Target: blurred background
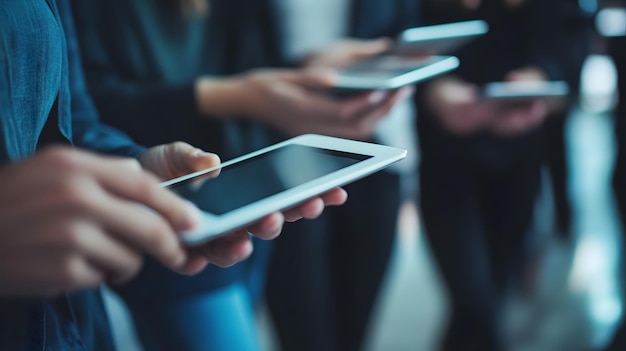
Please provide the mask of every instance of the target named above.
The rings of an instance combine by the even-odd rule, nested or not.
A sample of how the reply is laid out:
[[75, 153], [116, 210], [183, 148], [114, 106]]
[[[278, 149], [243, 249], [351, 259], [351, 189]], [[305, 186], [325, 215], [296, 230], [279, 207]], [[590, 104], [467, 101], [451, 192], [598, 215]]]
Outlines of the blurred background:
[[[508, 349], [519, 351], [589, 350], [603, 347], [612, 337], [623, 313], [622, 277], [620, 273], [621, 241], [621, 228], [611, 182], [616, 150], [614, 131], [614, 115], [618, 94], [615, 62], [608, 52], [607, 40], [624, 36], [626, 32], [626, 11], [612, 3], [600, 4], [592, 0], [579, 0], [580, 7], [594, 14], [597, 32], [593, 39], [593, 51], [585, 60], [581, 74], [580, 100], [571, 108], [565, 127], [567, 159], [567, 167], [569, 174], [568, 194], [572, 207], [572, 239], [566, 242], [554, 234], [556, 228], [550, 180], [546, 173], [542, 179], [542, 191], [535, 205], [530, 264], [525, 268], [524, 287], [508, 295], [504, 311], [505, 337]], [[392, 262], [367, 338], [366, 351], [389, 350], [436, 350], [449, 314], [448, 298], [424, 235], [418, 207], [413, 201], [405, 201], [402, 206]], [[129, 315], [120, 299], [107, 289], [107, 302], [119, 350], [140, 350]], [[257, 316], [263, 344], [268, 351], [277, 349], [276, 337], [265, 309], [262, 305]]]

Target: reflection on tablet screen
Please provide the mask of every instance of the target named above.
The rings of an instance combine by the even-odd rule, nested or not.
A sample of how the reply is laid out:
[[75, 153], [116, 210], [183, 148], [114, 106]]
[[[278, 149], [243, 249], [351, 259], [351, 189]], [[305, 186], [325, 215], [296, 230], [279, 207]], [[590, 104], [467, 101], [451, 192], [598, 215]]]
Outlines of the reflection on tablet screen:
[[172, 186], [173, 191], [195, 203], [200, 209], [216, 215], [221, 215], [248, 204], [316, 179], [320, 177], [370, 158], [371, 156], [362, 155], [299, 145], [289, 145], [222, 168], [217, 177], [213, 172], [198, 183], [197, 179]]

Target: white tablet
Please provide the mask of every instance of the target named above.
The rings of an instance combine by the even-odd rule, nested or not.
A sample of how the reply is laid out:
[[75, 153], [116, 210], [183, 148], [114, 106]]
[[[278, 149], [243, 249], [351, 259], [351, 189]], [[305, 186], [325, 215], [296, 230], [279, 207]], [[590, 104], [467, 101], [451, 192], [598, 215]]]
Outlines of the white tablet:
[[563, 81], [517, 81], [513, 82], [494, 82], [486, 84], [483, 88], [483, 97], [487, 99], [502, 103], [521, 103], [532, 100], [540, 99], [557, 101], [567, 98], [569, 94], [569, 86], [567, 82]]
[[334, 90], [355, 90], [359, 91], [370, 90], [382, 90], [397, 89], [404, 86], [417, 83], [453, 70], [459, 66], [459, 59], [453, 56], [431, 56], [419, 59], [406, 57], [395, 55], [383, 55], [362, 61], [339, 71]]
[[488, 33], [489, 27], [485, 21], [479, 20], [456, 22], [436, 25], [416, 27], [406, 30], [399, 35], [391, 51], [396, 54], [405, 55], [419, 55], [430, 54], [434, 55], [449, 54], [460, 47], [481, 36]]
[[286, 209], [338, 186], [342, 186], [371, 174], [403, 159], [406, 155], [406, 150], [387, 146], [332, 137], [308, 134], [299, 136], [223, 163], [218, 167], [194, 173], [162, 183], [162, 186], [171, 188], [175, 192], [194, 203], [201, 211], [203, 216], [201, 225], [196, 230], [181, 233], [181, 240], [188, 245], [197, 245], [254, 222], [272, 212]]

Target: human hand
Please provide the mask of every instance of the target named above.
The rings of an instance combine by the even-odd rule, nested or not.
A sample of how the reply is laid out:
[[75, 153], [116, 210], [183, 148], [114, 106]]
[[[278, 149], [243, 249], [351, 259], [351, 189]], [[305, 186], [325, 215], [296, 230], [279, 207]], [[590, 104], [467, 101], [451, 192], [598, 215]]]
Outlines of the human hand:
[[444, 77], [436, 80], [429, 85], [426, 94], [426, 102], [444, 127], [453, 134], [462, 135], [468, 135], [482, 130], [488, 127], [495, 117], [495, 111], [494, 106], [482, 100], [479, 88], [474, 85], [453, 77]]
[[386, 37], [373, 40], [349, 39], [344, 39], [337, 42], [330, 46], [309, 55], [303, 62], [303, 67], [321, 67], [335, 69], [342, 68], [361, 60], [378, 55], [390, 49], [392, 45], [392, 41]]
[[[51, 147], [30, 158], [0, 170], [0, 296], [8, 297], [53, 296], [69, 290], [91, 287], [106, 281], [115, 283], [128, 280], [139, 271], [142, 263], [142, 253], [150, 254], [171, 270], [179, 270], [187, 261], [187, 253], [180, 244], [176, 232], [193, 228], [200, 218], [196, 209], [167, 189], [161, 188], [157, 179], [142, 169], [136, 160], [97, 156], [89, 153], [62, 147]], [[147, 211], [139, 204], [153, 211]]]
[[546, 81], [548, 78], [544, 72], [540, 69], [536, 67], [532, 66], [521, 68], [510, 72], [505, 75], [505, 81]]
[[[302, 218], [315, 218], [321, 214], [325, 206], [340, 205], [346, 201], [347, 196], [344, 190], [339, 187], [319, 196], [311, 199], [291, 209], [281, 212], [275, 212], [254, 223], [247, 228], [235, 231], [211, 241], [201, 246], [190, 249], [188, 259], [184, 266], [177, 270], [182, 273], [192, 274], [201, 270], [210, 263], [223, 267], [230, 266], [248, 257], [252, 251], [252, 244], [249, 233], [266, 240], [273, 239], [278, 236], [285, 221], [290, 222], [296, 221]], [[170, 144], [158, 146], [148, 150], [139, 158], [143, 166], [157, 174], [162, 179], [168, 179], [217, 165], [220, 160], [213, 154], [204, 152], [185, 143], [179, 142]]]
[[[513, 137], [527, 132], [541, 125], [547, 116], [551, 109], [558, 109], [558, 104], [549, 105], [545, 100], [536, 99], [522, 103], [508, 104], [502, 104], [496, 106], [498, 116], [494, 119], [490, 129], [494, 134], [503, 137]], [[526, 81], [533, 82], [544, 81], [548, 78], [542, 71], [534, 67], [528, 67], [512, 71], [505, 76], [505, 81]]]
[[366, 139], [370, 138], [377, 123], [384, 118], [395, 104], [412, 93], [412, 87], [388, 92], [379, 91], [369, 92], [339, 100], [322, 93], [332, 87], [336, 78], [336, 72], [326, 69], [288, 70], [268, 70], [255, 71], [226, 80], [216, 81], [206, 80], [201, 85], [206, 86], [202, 91], [207, 103], [207, 109], [226, 103], [231, 107], [230, 114], [245, 116], [262, 121], [291, 136], [307, 133], [315, 133], [355, 139]]
[[491, 132], [496, 135], [502, 137], [514, 137], [525, 133], [537, 127], [542, 124], [546, 117], [548, 112], [547, 104], [543, 101], [537, 99], [529, 102], [500, 106], [496, 108], [497, 118], [494, 119], [490, 127]]

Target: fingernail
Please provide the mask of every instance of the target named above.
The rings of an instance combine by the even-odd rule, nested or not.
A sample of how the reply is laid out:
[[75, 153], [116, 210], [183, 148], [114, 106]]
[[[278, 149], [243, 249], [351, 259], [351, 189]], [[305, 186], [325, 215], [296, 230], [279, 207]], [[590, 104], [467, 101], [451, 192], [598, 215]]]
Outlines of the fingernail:
[[214, 155], [211, 153], [200, 150], [199, 150], [195, 152], [194, 156], [199, 158], [204, 157], [208, 157]]
[[372, 105], [378, 104], [379, 103], [383, 101], [387, 95], [387, 92], [378, 90], [373, 92], [369, 95], [368, 102]]
[[253, 246], [252, 241], [248, 241], [245, 246], [242, 255], [241, 259], [249, 257], [252, 254], [253, 250]]

